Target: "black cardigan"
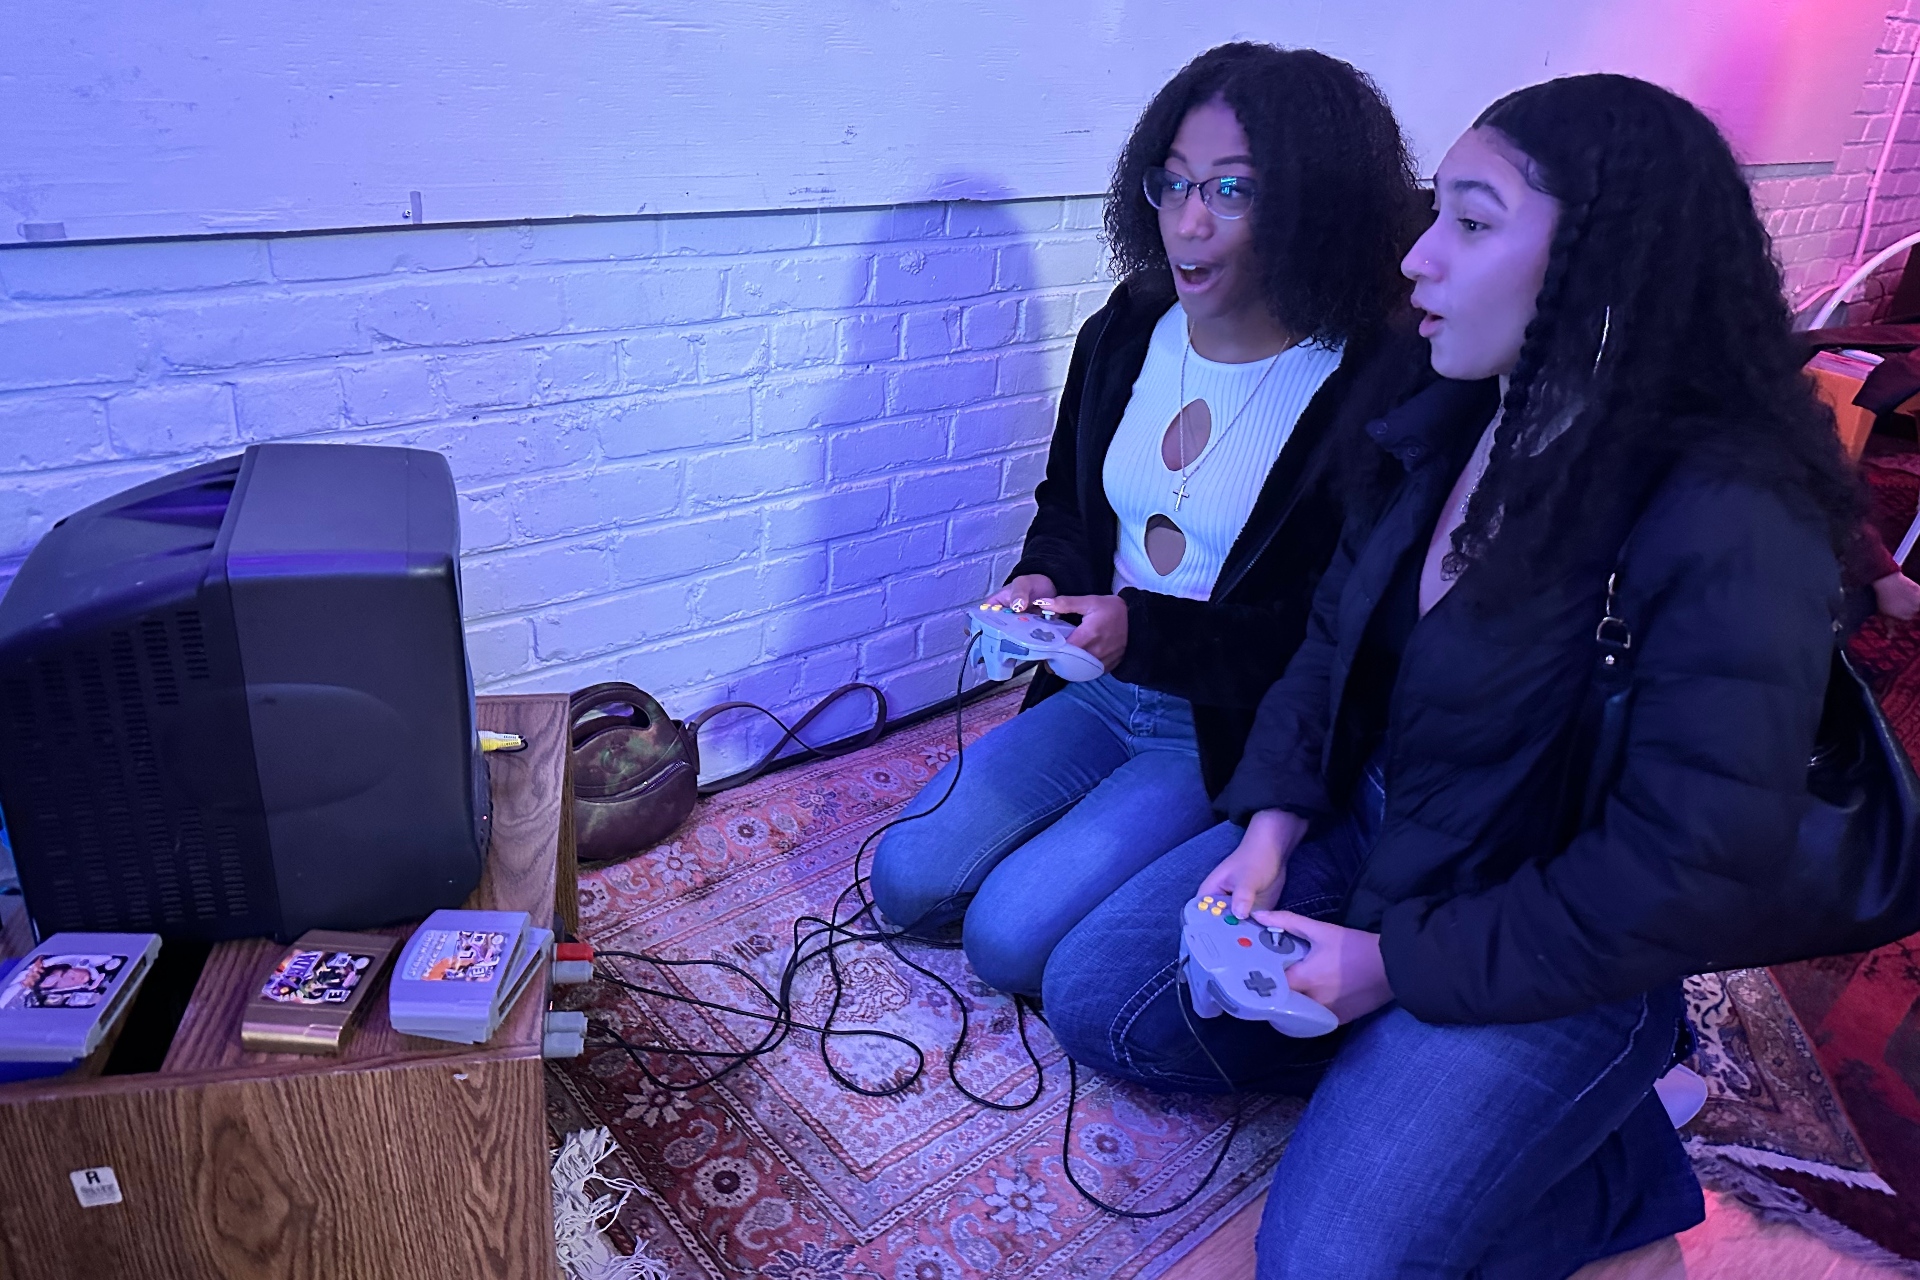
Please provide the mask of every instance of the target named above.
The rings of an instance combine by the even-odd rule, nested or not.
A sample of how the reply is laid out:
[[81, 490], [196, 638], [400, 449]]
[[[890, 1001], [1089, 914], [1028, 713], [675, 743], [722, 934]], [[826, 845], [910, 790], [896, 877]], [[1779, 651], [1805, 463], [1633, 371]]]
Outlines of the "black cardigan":
[[[1473, 570], [1409, 634], [1390, 700], [1361, 697], [1350, 675], [1377, 608], [1406, 557], [1422, 554], [1449, 489], [1495, 404], [1492, 384], [1439, 383], [1369, 430], [1407, 469], [1377, 521], [1354, 520], [1318, 589], [1309, 632], [1284, 676], [1265, 697], [1240, 767], [1220, 802], [1237, 821], [1268, 807], [1319, 817], [1342, 808], [1366, 745], [1387, 729], [1386, 810], [1344, 922], [1377, 933], [1396, 1000], [1425, 1022], [1519, 1022], [1561, 1017], [1709, 969], [1773, 913], [1772, 893], [1808, 802], [1805, 777], [1829, 673], [1838, 570], [1824, 530], [1726, 467], [1687, 462], [1658, 485], [1619, 561], [1620, 613], [1634, 630], [1633, 700], [1623, 764], [1596, 826], [1572, 833], [1563, 788], [1614, 561], [1597, 560], [1499, 613], [1471, 598]], [[1371, 712], [1385, 713], [1385, 726], [1355, 723]]]
[[[1365, 424], [1433, 380], [1424, 343], [1405, 325], [1347, 343], [1341, 362], [1305, 408], [1275, 464], [1206, 602], [1128, 588], [1119, 593], [1128, 606], [1128, 642], [1115, 678], [1187, 699], [1192, 702], [1203, 780], [1212, 795], [1232, 776], [1261, 696], [1284, 669], [1305, 631], [1313, 591], [1340, 537], [1345, 473], [1336, 460], [1343, 439], [1365, 446], [1357, 434]], [[1072, 355], [1044, 478], [1036, 490], [1037, 511], [1011, 576], [1045, 573], [1062, 595], [1111, 594], [1119, 525], [1101, 479], [1105, 456], [1141, 371], [1154, 327], [1173, 303], [1171, 292], [1125, 280], [1081, 329]], [[1042, 665], [1025, 700], [1031, 706], [1065, 684]]]

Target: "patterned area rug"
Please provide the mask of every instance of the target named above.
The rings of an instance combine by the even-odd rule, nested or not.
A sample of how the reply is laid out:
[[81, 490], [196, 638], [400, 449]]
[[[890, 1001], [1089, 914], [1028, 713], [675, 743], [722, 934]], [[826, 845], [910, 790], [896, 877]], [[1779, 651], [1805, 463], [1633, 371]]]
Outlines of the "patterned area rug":
[[[1298, 1102], [1253, 1099], [1224, 1165], [1199, 1198], [1168, 1216], [1137, 1222], [1100, 1213], [1069, 1185], [1061, 1162], [1068, 1078], [1063, 1057], [1042, 1026], [1030, 1017], [1027, 1030], [1045, 1073], [1038, 1101], [1021, 1111], [992, 1111], [965, 1099], [947, 1078], [947, 1055], [960, 1025], [948, 994], [875, 944], [841, 950], [847, 998], [836, 1026], [889, 1029], [925, 1048], [927, 1070], [904, 1095], [872, 1099], [836, 1085], [822, 1065], [818, 1037], [800, 1033], [711, 1086], [677, 1094], [650, 1085], [626, 1052], [604, 1046], [549, 1069], [550, 1119], [556, 1134], [605, 1123], [621, 1148], [609, 1164], [649, 1189], [630, 1201], [618, 1226], [681, 1276], [759, 1276], [782, 1280], [956, 1280], [960, 1277], [1155, 1277], [1260, 1191], [1299, 1112]], [[953, 720], [944, 717], [897, 733], [857, 755], [798, 767], [704, 802], [675, 841], [581, 878], [582, 934], [597, 945], [674, 958], [726, 958], [776, 986], [797, 916], [824, 914], [849, 881], [855, 847], [906, 803], [953, 752]], [[1072, 1171], [1096, 1196], [1138, 1210], [1170, 1204], [1201, 1179], [1226, 1137], [1234, 1108], [1222, 1100], [1157, 1094], [1083, 1075], [1073, 1128]], [[972, 979], [959, 952], [922, 949], [909, 953], [966, 993], [972, 1028], [958, 1074], [975, 1093], [1012, 1102], [1032, 1096], [1034, 1081], [1011, 1002]], [[759, 1038], [761, 1023], [684, 1004], [633, 996], [596, 982], [575, 1006], [612, 1021], [627, 1039], [737, 1051]], [[729, 1006], [763, 1008], [746, 984], [714, 968], [659, 970], [630, 964], [628, 975]], [[901, 1079], [912, 1059], [885, 1042], [835, 1039], [835, 1059], [844, 1073], [872, 1088]], [[795, 988], [797, 1017], [817, 1024], [831, 998], [818, 963]], [[999, 693], [966, 711], [969, 739], [1014, 713], [1020, 693]], [[647, 1059], [659, 1076], [686, 1081], [698, 1067], [663, 1057]]]

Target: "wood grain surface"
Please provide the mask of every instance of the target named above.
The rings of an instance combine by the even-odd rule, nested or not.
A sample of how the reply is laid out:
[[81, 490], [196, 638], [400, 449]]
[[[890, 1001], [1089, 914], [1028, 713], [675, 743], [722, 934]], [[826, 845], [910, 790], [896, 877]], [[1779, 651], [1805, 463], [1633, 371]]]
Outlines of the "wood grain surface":
[[[161, 1071], [81, 1080], [73, 1075], [0, 1087], [0, 1280], [280, 1280], [469, 1280], [474, 1277], [546, 1280], [555, 1275], [540, 1056], [548, 984], [539, 976], [489, 1044], [469, 1047], [399, 1035], [389, 1025], [383, 990], [372, 993], [356, 1031], [339, 1057], [245, 1053], [238, 1042], [240, 1011], [281, 950], [267, 939], [215, 946]], [[553, 917], [560, 887], [567, 768], [565, 695], [481, 698], [480, 727], [523, 735], [530, 744], [523, 753], [488, 756], [493, 795], [493, 835], [483, 877], [466, 907], [527, 911], [543, 926]], [[81, 1208], [67, 1175], [99, 1164], [113, 1167], [126, 1198], [118, 1205]]]

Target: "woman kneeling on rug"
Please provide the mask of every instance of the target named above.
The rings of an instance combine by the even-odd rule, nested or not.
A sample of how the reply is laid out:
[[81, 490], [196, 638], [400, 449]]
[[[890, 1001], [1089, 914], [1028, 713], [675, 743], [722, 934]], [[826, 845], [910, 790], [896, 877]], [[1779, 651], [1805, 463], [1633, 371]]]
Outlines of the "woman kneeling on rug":
[[988, 602], [1082, 616], [1068, 639], [1103, 663], [1107, 674], [1071, 686], [1039, 668], [1022, 713], [968, 749], [958, 786], [944, 805], [955, 764], [931, 779], [908, 813], [928, 815], [888, 831], [874, 856], [872, 896], [891, 924], [933, 937], [963, 922], [962, 941], [977, 975], [1000, 990], [1036, 995], [1050, 949], [1089, 910], [1141, 868], [1216, 822], [1211, 798], [1232, 774], [1259, 701], [1303, 636], [1313, 588], [1337, 544], [1343, 515], [1331, 460], [1342, 437], [1363, 446], [1362, 425], [1431, 379], [1395, 264], [1420, 227], [1417, 191], [1399, 128], [1377, 90], [1349, 65], [1317, 53], [1235, 43], [1202, 54], [1162, 89], [1143, 113], [1118, 163], [1104, 214], [1119, 287], [1079, 332], [1034, 519], [1012, 578]]
[[[1524, 89], [1496, 103], [1448, 153], [1435, 178], [1438, 219], [1404, 259], [1441, 381], [1375, 424], [1384, 494], [1373, 520], [1352, 521], [1318, 593], [1308, 638], [1267, 697], [1221, 809], [1236, 819], [1174, 850], [1110, 897], [1057, 946], [1043, 982], [1049, 1026], [1078, 1061], [1165, 1087], [1299, 1089], [1313, 1084], [1303, 1059], [1334, 1052], [1276, 1172], [1258, 1242], [1260, 1277], [1557, 1276], [1700, 1222], [1703, 1202], [1685, 1152], [1651, 1087], [1671, 1064], [1683, 1015], [1680, 979], [1750, 947], [1793, 850], [1832, 654], [1837, 549], [1851, 538], [1859, 502], [1828, 415], [1802, 375], [1769, 245], [1732, 152], [1705, 115], [1668, 91], [1622, 76], [1579, 76]], [[1176, 979], [1181, 907], [1199, 892], [1311, 943], [1285, 980], [1348, 1024], [1323, 1040], [1287, 1040], [1261, 1022], [1195, 1018]], [[1603, 617], [1631, 627], [1633, 700], [1620, 764], [1588, 824], [1568, 801], [1569, 768]]]

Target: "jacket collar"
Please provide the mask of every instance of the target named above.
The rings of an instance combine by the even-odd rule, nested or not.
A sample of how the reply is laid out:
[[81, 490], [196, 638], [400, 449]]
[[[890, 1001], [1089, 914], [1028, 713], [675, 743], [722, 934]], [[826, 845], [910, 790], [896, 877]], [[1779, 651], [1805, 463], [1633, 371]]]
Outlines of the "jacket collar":
[[1461, 428], [1470, 421], [1482, 430], [1498, 404], [1498, 380], [1492, 378], [1471, 382], [1441, 378], [1366, 427], [1367, 435], [1411, 471], [1437, 456], [1444, 456], [1458, 440]]

